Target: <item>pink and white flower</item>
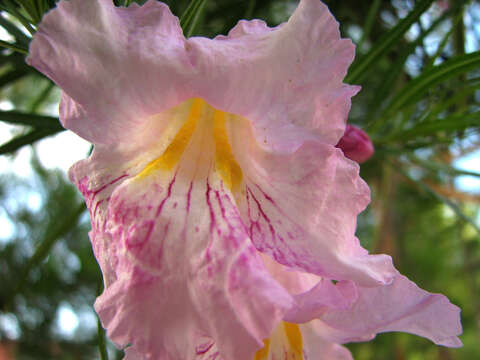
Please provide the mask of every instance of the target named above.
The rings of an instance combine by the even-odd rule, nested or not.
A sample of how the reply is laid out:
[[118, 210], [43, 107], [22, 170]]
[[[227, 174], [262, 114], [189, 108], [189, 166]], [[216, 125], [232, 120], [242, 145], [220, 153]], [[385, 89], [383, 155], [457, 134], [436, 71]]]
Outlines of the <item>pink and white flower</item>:
[[105, 290], [94, 305], [110, 337], [119, 347], [126, 347], [126, 359], [180, 360], [351, 359], [350, 353], [340, 343], [372, 339], [379, 331], [405, 331], [424, 336], [443, 346], [460, 346], [459, 310], [442, 295], [426, 293], [395, 270], [388, 255], [368, 255], [355, 236], [356, 217], [369, 203], [369, 190], [358, 174], [358, 165], [347, 159], [336, 145], [344, 132], [351, 98], [360, 88], [341, 83], [355, 52], [350, 40], [340, 39], [338, 25], [328, 10], [319, 0], [302, 0], [288, 22], [272, 29], [261, 20], [241, 21], [226, 36], [185, 38], [177, 20], [163, 3], [151, 0], [142, 6], [114, 7], [111, 0], [63, 0], [43, 19], [31, 45], [28, 62], [64, 89], [59, 113], [63, 125], [96, 145], [92, 156], [74, 165], [69, 174], [84, 196], [92, 219], [91, 243], [104, 276]]

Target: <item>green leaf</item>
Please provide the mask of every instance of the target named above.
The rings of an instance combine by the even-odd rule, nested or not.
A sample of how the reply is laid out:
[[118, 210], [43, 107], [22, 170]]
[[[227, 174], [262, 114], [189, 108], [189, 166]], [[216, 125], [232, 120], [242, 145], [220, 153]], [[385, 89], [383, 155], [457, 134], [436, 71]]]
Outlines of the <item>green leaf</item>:
[[60, 131], [64, 130], [60, 123], [58, 118], [54, 117], [26, 113], [15, 111], [0, 111], [0, 121], [1, 121], [13, 124], [19, 124], [32, 126], [38, 129], [40, 128], [53, 130]]
[[[465, 83], [468, 87], [463, 88], [462, 90], [458, 91], [452, 95], [449, 95], [439, 101], [435, 103], [433, 107], [427, 110], [422, 118], [426, 121], [434, 121], [441, 113], [446, 111], [457, 104], [461, 103], [479, 89], [480, 89], [480, 81], [477, 79], [471, 79]], [[468, 85], [473, 85], [469, 86]]]
[[375, 91], [375, 95], [369, 105], [370, 110], [367, 116], [367, 119], [371, 119], [368, 126], [379, 126], [374, 122], [379, 120], [378, 114], [381, 114], [383, 108], [383, 104], [388, 102], [395, 93], [395, 90], [398, 85], [398, 81], [405, 70], [407, 58], [414, 53], [417, 48], [422, 45], [426, 37], [447, 20], [448, 20], [450, 15], [456, 10], [453, 6], [449, 11], [445, 12], [417, 37], [414, 42], [410, 43], [397, 55], [397, 59], [390, 67], [379, 87]]
[[105, 331], [97, 315], [97, 338], [99, 351], [101, 360], [108, 360], [108, 354], [106, 346], [106, 338]]
[[435, 53], [429, 60], [426, 64], [425, 67], [427, 69], [434, 66], [434, 64], [436, 60], [442, 53], [449, 42], [451, 36], [454, 32], [459, 24], [463, 16], [463, 13], [461, 12], [453, 19], [453, 23], [450, 30], [445, 34], [439, 44], [437, 49]]
[[43, 128], [45, 129], [35, 129], [27, 133], [28, 134], [21, 135], [1, 145], [0, 146], [0, 155], [14, 152], [25, 145], [29, 145], [41, 139], [59, 132], [65, 129], [57, 130], [59, 129], [49, 129]]
[[22, 45], [26, 48], [30, 42], [31, 38], [27, 37], [16, 25], [9, 20], [1, 16], [0, 17], [0, 26], [2, 27], [11, 35], [16, 39], [16, 43]]
[[180, 18], [180, 24], [184, 32], [186, 37], [190, 37], [193, 33], [196, 25], [198, 21], [200, 15], [206, 3], [206, 0], [192, 0], [187, 8], [183, 14]]
[[394, 170], [400, 173], [410, 181], [416, 184], [423, 190], [430, 195], [447, 206], [461, 219], [472, 226], [480, 235], [480, 228], [478, 224], [470, 217], [463, 212], [458, 205], [449, 199], [439, 194], [433, 189], [429, 186], [423, 182], [412, 177], [405, 171], [401, 165], [395, 164], [391, 164]]
[[33, 35], [35, 33], [35, 29], [33, 27], [31, 23], [31, 20], [27, 19], [17, 8], [17, 7], [13, 1], [9, 0], [3, 0], [3, 5], [1, 2], [0, 4], [0, 8], [8, 12], [18, 19], [17, 20]]
[[476, 172], [458, 169], [450, 165], [422, 159], [412, 154], [408, 154], [407, 156], [410, 161], [415, 164], [420, 166], [425, 169], [434, 173], [442, 172], [452, 176], [460, 176], [462, 175], [467, 176], [480, 177], [480, 172]]
[[351, 83], [358, 83], [362, 81], [368, 73], [374, 69], [377, 62], [398, 42], [414, 23], [418, 21], [421, 15], [430, 7], [434, 0], [420, 0], [413, 10], [393, 28], [390, 31], [380, 38], [376, 45], [364, 56], [353, 63], [346, 78], [346, 82]]
[[32, 73], [32, 68], [24, 67], [23, 66], [20, 68], [14, 68], [13, 70], [6, 72], [0, 76], [0, 88], [5, 86], [28, 75]]
[[424, 136], [430, 136], [443, 131], [453, 136], [455, 131], [461, 131], [471, 127], [480, 127], [480, 111], [467, 114], [458, 114], [442, 119], [438, 119], [435, 121], [423, 122], [418, 124], [412, 128], [403, 131], [397, 132], [391, 135], [385, 137], [380, 141], [385, 142], [396, 141], [400, 140], [404, 142]]
[[25, 48], [18, 44], [14, 44], [1, 40], [0, 41], [0, 47], [4, 47], [23, 54], [28, 55], [28, 49]]
[[[36, 113], [40, 107], [48, 98], [48, 97], [53, 89], [55, 88], [55, 84], [53, 82], [49, 81], [46, 86], [40, 94], [36, 97], [28, 108], [31, 113]], [[57, 118], [53, 118], [56, 120], [57, 124], [59, 124], [59, 120]]]
[[363, 29], [361, 38], [358, 43], [357, 46], [357, 51], [361, 52], [362, 46], [364, 42], [369, 36], [371, 32], [374, 22], [380, 8], [380, 6], [382, 2], [381, 0], [374, 0], [372, 5], [371, 5], [369, 10], [367, 16]]
[[37, 6], [37, 2], [34, 0], [16, 0], [16, 2], [20, 4], [24, 10], [30, 17], [32, 20], [34, 24], [36, 24], [40, 22], [42, 16], [41, 9]]
[[411, 81], [401, 90], [398, 93], [384, 112], [384, 116], [388, 116], [403, 107], [413, 102], [418, 100], [430, 89], [436, 85], [459, 74], [480, 68], [480, 51], [479, 51], [455, 57], [447, 61], [424, 72], [418, 77]]
[[58, 224], [54, 230], [50, 232], [36, 248], [33, 254], [23, 268], [20, 274], [15, 288], [12, 294], [11, 299], [21, 290], [25, 283], [30, 272], [46, 258], [57, 241], [73, 229], [78, 222], [81, 216], [85, 212], [86, 208], [84, 202], [75, 208], [70, 213], [67, 211], [64, 218], [58, 219]]
[[[97, 337], [98, 347], [100, 355], [100, 359], [103, 360], [108, 360], [108, 354], [106, 346], [106, 337], [105, 330], [102, 325], [100, 319], [97, 314]], [[103, 287], [103, 283], [100, 279], [97, 289], [97, 294], [100, 295], [102, 291]]]

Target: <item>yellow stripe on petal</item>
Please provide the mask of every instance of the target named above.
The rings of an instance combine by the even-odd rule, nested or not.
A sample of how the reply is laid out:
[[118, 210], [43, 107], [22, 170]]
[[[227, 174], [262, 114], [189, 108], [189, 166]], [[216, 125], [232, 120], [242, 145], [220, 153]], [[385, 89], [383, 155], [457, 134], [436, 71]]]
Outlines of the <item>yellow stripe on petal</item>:
[[142, 179], [150, 175], [157, 170], [170, 171], [175, 168], [193, 137], [200, 136], [204, 137], [203, 145], [205, 149], [198, 148], [197, 154], [201, 154], [201, 156], [208, 156], [214, 145], [215, 157], [215, 168], [227, 188], [234, 192], [238, 191], [242, 182], [243, 173], [240, 167], [234, 157], [227, 133], [227, 121], [233, 121], [231, 114], [215, 109], [202, 99], [195, 97], [191, 103], [191, 107], [185, 121], [161, 156], [147, 164], [145, 168], [137, 175], [137, 179]]
[[190, 141], [191, 138], [195, 130], [198, 120], [201, 116], [205, 103], [202, 99], [196, 98], [193, 101], [192, 107], [189, 115], [187, 119], [172, 141], [161, 156], [149, 163], [137, 176], [139, 178], [143, 178], [149, 176], [153, 171], [160, 170], [171, 170], [176, 166]]
[[264, 340], [265, 347], [257, 352], [253, 360], [304, 360], [303, 351], [303, 341], [300, 329], [298, 324], [295, 324], [286, 322], [282, 322], [276, 328], [269, 339]]
[[298, 324], [289, 323], [284, 321], [284, 329], [289, 345], [289, 350], [294, 357], [291, 359], [299, 360], [303, 360], [303, 341], [300, 329]]
[[263, 341], [265, 345], [261, 350], [257, 351], [255, 355], [254, 360], [267, 360], [268, 358], [269, 353], [270, 341], [271, 340], [267, 339]]
[[213, 131], [216, 148], [216, 156], [215, 163], [216, 169], [222, 178], [225, 184], [230, 190], [235, 191], [239, 190], [243, 175], [240, 167], [234, 158], [227, 134], [226, 127], [227, 114], [225, 112], [215, 109], [213, 117]]

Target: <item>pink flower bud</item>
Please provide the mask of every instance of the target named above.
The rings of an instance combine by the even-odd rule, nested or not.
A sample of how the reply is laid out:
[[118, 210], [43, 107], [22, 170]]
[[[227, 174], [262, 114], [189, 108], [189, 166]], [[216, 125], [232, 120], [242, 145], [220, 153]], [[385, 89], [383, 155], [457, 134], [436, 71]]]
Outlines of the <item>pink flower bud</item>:
[[374, 147], [372, 142], [367, 134], [361, 129], [353, 125], [347, 125], [346, 129], [344, 134], [336, 146], [341, 149], [346, 157], [358, 163], [362, 163], [369, 159], [373, 155], [374, 151]]
[[435, 2], [437, 3], [436, 4], [441, 11], [442, 12], [446, 11], [450, 8], [450, 4], [449, 0], [439, 0]]

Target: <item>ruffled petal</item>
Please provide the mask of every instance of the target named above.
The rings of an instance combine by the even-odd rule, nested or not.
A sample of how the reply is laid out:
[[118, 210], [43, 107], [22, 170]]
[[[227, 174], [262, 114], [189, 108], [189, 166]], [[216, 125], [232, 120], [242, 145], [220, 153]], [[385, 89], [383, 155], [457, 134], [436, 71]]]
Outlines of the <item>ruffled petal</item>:
[[250, 128], [245, 122], [237, 121], [232, 123], [232, 148], [244, 174], [245, 189], [244, 200], [238, 200], [238, 205], [252, 241], [258, 250], [273, 257], [276, 261], [291, 268], [315, 274], [329, 279], [354, 281], [365, 286], [375, 286], [390, 282], [397, 272], [393, 267], [390, 256], [382, 255], [368, 255], [354, 236], [357, 216], [369, 202], [369, 189], [359, 176], [359, 169], [357, 164], [345, 158], [340, 150], [331, 145], [315, 141], [308, 141], [292, 154], [281, 154], [265, 151], [253, 139]]
[[322, 2], [314, 0], [302, 0], [297, 10], [286, 25], [271, 29], [260, 21], [241, 21], [227, 36], [212, 40], [204, 38], [184, 38], [177, 18], [172, 15], [166, 5], [152, 0], [140, 7], [135, 4], [126, 8], [115, 8], [110, 0], [89, 1], [74, 0], [59, 2], [57, 8], [45, 16], [31, 44], [28, 62], [56, 82], [64, 91], [61, 107], [61, 119], [64, 126], [92, 142], [113, 145], [127, 136], [133, 129], [143, 131], [145, 118], [174, 106], [192, 97], [202, 97], [219, 109], [248, 117], [254, 124], [255, 133], [264, 146], [291, 151], [303, 142], [290, 127], [306, 128], [329, 143], [336, 144], [343, 133], [351, 98], [360, 88], [344, 85], [342, 80], [353, 58], [354, 48], [350, 40], [340, 39], [337, 23]]
[[[31, 45], [28, 61], [64, 89], [60, 111], [63, 125], [96, 144], [92, 157], [73, 166], [69, 175], [85, 197], [92, 219], [91, 242], [105, 277], [105, 290], [95, 307], [110, 336], [119, 346], [129, 346], [126, 359], [197, 360], [221, 358], [232, 360], [252, 359], [271, 334], [281, 346], [270, 351], [275, 355], [285, 347], [296, 357], [299, 352], [299, 325], [281, 321], [304, 322], [317, 317], [315, 331], [326, 348], [322, 354], [320, 346], [304, 347], [313, 358], [349, 359], [349, 352], [333, 343], [372, 338], [377, 332], [399, 330], [418, 334], [446, 346], [459, 346], [458, 310], [441, 295], [428, 294], [397, 273], [387, 255], [368, 255], [355, 237], [356, 218], [369, 202], [368, 188], [358, 175], [358, 166], [345, 158], [335, 146], [343, 133], [351, 98], [359, 89], [341, 83], [355, 51], [351, 41], [340, 39], [338, 25], [321, 1], [303, 0], [289, 22], [271, 30], [262, 21], [241, 22], [225, 37], [184, 39], [178, 21], [164, 4], [151, 0], [141, 7], [115, 8], [111, 0], [66, 0], [44, 18]], [[304, 272], [276, 280], [268, 272], [259, 251], [293, 271]], [[188, 98], [203, 98], [209, 103], [203, 116]], [[292, 291], [291, 282], [296, 277], [302, 280], [298, 292]], [[340, 280], [335, 285], [329, 279]]]
[[50, 78], [62, 88], [65, 94], [62, 99], [60, 116], [63, 125], [93, 143], [114, 144], [122, 139], [126, 141], [130, 133], [142, 126], [146, 117], [172, 107], [189, 98], [188, 74], [191, 68], [184, 46], [184, 37], [177, 18], [173, 16], [165, 4], [152, 0], [141, 6], [134, 4], [126, 8], [116, 8], [111, 0], [73, 0], [59, 2], [56, 9], [49, 12], [43, 19], [30, 46], [28, 62]]
[[321, 279], [313, 288], [306, 292], [298, 294], [294, 296], [295, 304], [284, 317], [285, 321], [297, 323], [304, 323], [320, 317], [324, 313], [332, 309], [349, 309], [356, 300], [358, 296], [354, 283], [347, 281], [341, 281], [334, 285], [329, 279]]
[[[169, 359], [195, 359], [195, 350], [199, 345], [197, 339], [206, 337], [216, 344], [223, 357], [234, 360], [252, 357], [295, 301], [267, 272], [242, 223], [232, 193], [224, 186], [222, 178], [214, 164], [215, 143], [221, 140], [221, 132], [214, 137], [215, 127], [210, 117], [213, 110], [198, 99], [189, 101], [152, 118], [153, 126], [157, 123], [169, 123], [155, 143], [121, 147], [109, 147], [97, 144], [91, 158], [80, 162], [71, 169], [70, 177], [84, 194], [92, 219], [91, 238], [95, 253], [104, 273], [106, 291], [96, 302], [96, 309], [111, 339], [121, 346], [132, 344], [131, 354], [138, 353], [147, 359], [153, 357]], [[160, 158], [166, 164], [172, 168], [166, 169], [157, 164]], [[237, 347], [238, 340], [245, 346]], [[161, 121], [168, 116], [169, 121]]]
[[117, 243], [106, 230], [106, 220], [108, 212], [108, 205], [113, 191], [125, 180], [137, 174], [168, 147], [188, 116], [192, 102], [188, 101], [180, 105], [162, 113], [150, 117], [145, 120], [143, 130], [129, 133], [130, 141], [108, 146], [101, 144], [96, 144], [92, 154], [88, 159], [77, 162], [69, 171], [69, 178], [78, 188], [84, 197], [90, 213], [92, 228], [90, 235], [94, 252], [103, 272], [105, 283], [110, 284], [116, 277], [114, 270], [118, 263], [117, 248]]
[[90, 216], [92, 228], [89, 234], [94, 254], [101, 268], [106, 287], [116, 279], [116, 275], [114, 268], [116, 249], [116, 243], [106, 231], [106, 222], [108, 210], [108, 206], [111, 195], [116, 188], [131, 175], [132, 169], [128, 168], [127, 164], [123, 163], [121, 158], [104, 153], [95, 150], [89, 159], [79, 161], [69, 169], [69, 178], [75, 184], [82, 194], [85, 200]]
[[392, 284], [373, 288], [358, 288], [358, 299], [349, 310], [333, 310], [321, 316], [321, 321], [326, 325], [323, 336], [337, 343], [344, 343], [354, 341], [364, 341], [372, 339], [378, 333], [392, 331], [401, 331], [411, 333], [428, 338], [436, 344], [451, 347], [458, 347], [463, 345], [457, 336], [462, 332], [460, 321], [460, 308], [450, 303], [446, 297], [440, 294], [432, 294], [423, 290], [403, 276], [398, 275]]
[[351, 281], [342, 281], [338, 282], [334, 285], [329, 279], [325, 279], [313, 274], [297, 271], [280, 264], [269, 257], [262, 254], [262, 258], [270, 275], [286, 289], [293, 296], [295, 303], [284, 316], [284, 321], [295, 323], [305, 323], [313, 319], [319, 318], [322, 314], [329, 310], [336, 308], [341, 309], [349, 309], [358, 297], [356, 286]]
[[241, 21], [231, 30], [228, 37], [220, 36], [212, 40], [198, 37], [188, 39], [187, 44], [192, 62], [203, 80], [195, 83], [199, 95], [215, 107], [233, 113], [247, 117], [254, 125], [255, 134], [264, 146], [276, 149], [286, 149], [299, 144], [292, 144], [294, 136], [286, 144], [283, 138], [290, 133], [289, 129], [292, 125], [310, 130], [328, 144], [335, 145], [344, 132], [346, 119], [350, 106], [350, 99], [360, 88], [344, 85], [342, 81], [354, 56], [354, 46], [350, 40], [341, 39], [337, 23], [324, 4], [317, 0], [302, 0], [287, 24], [271, 29], [259, 20]]
[[[200, 100], [184, 105], [192, 111], [181, 129], [166, 150], [157, 149], [161, 157], [152, 161], [140, 171], [135, 167], [132, 175], [111, 193], [106, 214], [105, 233], [116, 243], [109, 254], [116, 277], [96, 303], [96, 309], [111, 339], [123, 346], [131, 343], [136, 351], [148, 358], [162, 357], [176, 359], [191, 359], [197, 345], [196, 340], [201, 336], [211, 338], [224, 358], [243, 360], [253, 356], [293, 304], [293, 298], [267, 272], [243, 225], [232, 193], [225, 187], [218, 169], [214, 167], [215, 151], [214, 131], [209, 131], [209, 108], [205, 107], [205, 119], [199, 110], [204, 104]], [[182, 157], [168, 170], [159, 165], [159, 159], [170, 165], [173, 155]], [[181, 107], [172, 113], [182, 112]]]

